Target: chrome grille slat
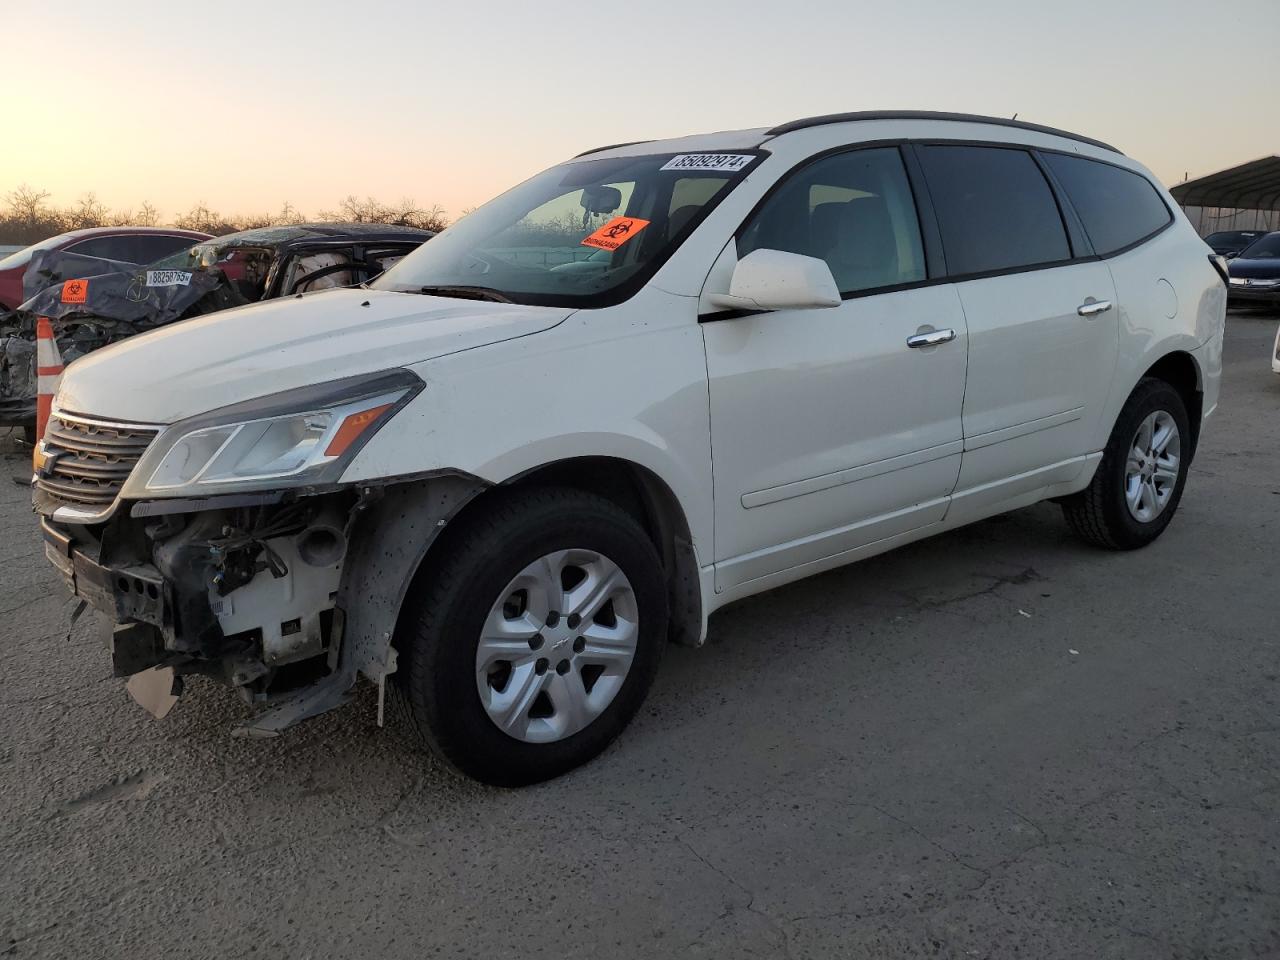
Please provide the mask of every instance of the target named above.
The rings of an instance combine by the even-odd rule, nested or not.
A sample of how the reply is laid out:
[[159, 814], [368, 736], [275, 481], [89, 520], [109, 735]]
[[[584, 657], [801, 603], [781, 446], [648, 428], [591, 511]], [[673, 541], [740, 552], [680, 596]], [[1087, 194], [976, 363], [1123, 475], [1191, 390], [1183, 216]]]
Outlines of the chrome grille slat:
[[116, 497], [114, 492], [109, 493], [107, 485], [56, 480], [43, 477], [38, 485], [46, 492], [60, 499], [83, 504], [100, 504], [109, 503]]
[[103, 441], [92, 437], [80, 436], [64, 431], [48, 430], [45, 438], [50, 442], [60, 446], [65, 445], [71, 446], [81, 451], [97, 453], [107, 456], [140, 456], [149, 444], [119, 441]]
[[62, 476], [109, 480], [118, 479], [122, 481], [127, 478], [132, 469], [133, 464], [129, 463], [114, 465], [81, 460], [72, 460], [64, 458], [57, 463], [57, 468], [54, 472]]
[[139, 460], [158, 432], [158, 427], [101, 421], [79, 416], [61, 416], [56, 414], [50, 419], [44, 439], [47, 466], [37, 478], [37, 486], [51, 496], [78, 504], [109, 504], [113, 502]]

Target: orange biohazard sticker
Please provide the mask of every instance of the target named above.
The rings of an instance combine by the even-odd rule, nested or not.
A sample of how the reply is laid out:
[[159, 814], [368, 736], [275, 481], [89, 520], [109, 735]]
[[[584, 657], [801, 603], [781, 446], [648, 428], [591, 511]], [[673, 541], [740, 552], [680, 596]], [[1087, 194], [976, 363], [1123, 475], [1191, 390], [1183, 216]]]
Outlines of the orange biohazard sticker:
[[613, 252], [644, 229], [651, 221], [624, 216], [614, 218], [581, 241], [583, 245]]
[[72, 279], [64, 282], [62, 287], [61, 302], [65, 304], [81, 304], [86, 303], [88, 287], [88, 280], [80, 279]]

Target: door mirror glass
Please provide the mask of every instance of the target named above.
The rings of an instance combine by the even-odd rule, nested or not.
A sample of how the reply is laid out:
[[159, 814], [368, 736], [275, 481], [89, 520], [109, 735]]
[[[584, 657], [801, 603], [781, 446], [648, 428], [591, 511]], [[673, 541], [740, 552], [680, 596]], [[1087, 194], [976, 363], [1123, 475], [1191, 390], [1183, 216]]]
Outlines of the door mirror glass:
[[715, 306], [726, 309], [767, 310], [828, 308], [841, 305], [841, 296], [827, 263], [818, 258], [772, 249], [756, 249], [738, 262], [732, 275], [729, 294], [714, 294], [709, 298]]

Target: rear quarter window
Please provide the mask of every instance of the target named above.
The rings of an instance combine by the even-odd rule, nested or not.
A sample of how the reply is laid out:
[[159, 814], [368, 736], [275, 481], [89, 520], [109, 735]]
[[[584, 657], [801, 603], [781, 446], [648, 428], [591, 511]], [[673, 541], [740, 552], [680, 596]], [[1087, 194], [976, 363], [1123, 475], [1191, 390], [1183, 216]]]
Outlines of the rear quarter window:
[[1058, 180], [1079, 216], [1096, 253], [1104, 257], [1146, 239], [1171, 222], [1172, 215], [1154, 186], [1143, 176], [1110, 164], [1062, 154], [1044, 154], [1044, 160]]
[[1071, 259], [1071, 252], [1064, 224], [1051, 188], [1032, 156], [1024, 150], [1013, 148], [939, 145], [924, 145], [917, 148], [942, 236], [948, 272], [954, 276], [1027, 268]]

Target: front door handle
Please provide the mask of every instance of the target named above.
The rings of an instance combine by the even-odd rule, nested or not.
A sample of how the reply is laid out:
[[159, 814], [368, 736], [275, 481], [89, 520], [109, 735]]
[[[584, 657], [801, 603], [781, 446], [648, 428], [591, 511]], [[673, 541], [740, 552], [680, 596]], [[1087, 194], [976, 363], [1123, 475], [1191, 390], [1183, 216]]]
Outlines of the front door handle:
[[917, 348], [937, 345], [954, 340], [956, 336], [954, 329], [941, 329], [918, 333], [907, 338], [906, 343], [908, 347]]
[[1082, 317], [1091, 317], [1099, 315], [1111, 309], [1113, 305], [1111, 301], [1103, 300], [1100, 301], [1089, 298], [1077, 308], [1077, 313]]

